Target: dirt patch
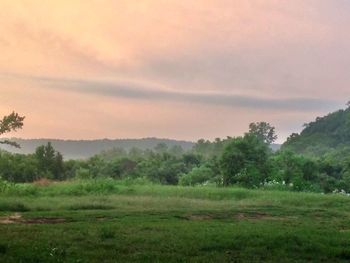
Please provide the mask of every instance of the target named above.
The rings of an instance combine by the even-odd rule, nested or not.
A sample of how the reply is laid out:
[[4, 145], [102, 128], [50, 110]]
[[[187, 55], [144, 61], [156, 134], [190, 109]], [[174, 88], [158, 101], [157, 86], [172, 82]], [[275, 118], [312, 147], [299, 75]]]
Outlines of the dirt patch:
[[243, 220], [284, 220], [297, 219], [296, 217], [280, 216], [276, 216], [263, 213], [238, 213], [236, 214], [195, 214], [178, 217], [178, 218], [186, 220], [194, 221], [215, 220], [213, 219], [224, 220], [230, 219]]
[[283, 217], [274, 216], [262, 213], [239, 213], [234, 216], [236, 219], [241, 220], [247, 219], [250, 220], [281, 220], [285, 218]]
[[47, 218], [49, 217], [32, 218], [24, 219], [21, 214], [17, 213], [14, 214], [9, 216], [4, 217], [0, 217], [0, 224], [16, 224], [14, 223], [21, 224], [57, 224], [64, 223], [68, 222], [68, 220], [63, 218]]
[[14, 213], [16, 214], [10, 215], [12, 216], [0, 217], [0, 224], [10, 224], [15, 223], [21, 220], [22, 218], [22, 216], [18, 213]]
[[296, 219], [298, 218], [294, 216], [281, 216], [268, 214], [262, 213], [239, 213], [235, 215], [234, 214], [234, 218], [240, 220], [271, 220], [282, 221]]
[[27, 224], [57, 224], [64, 223], [68, 222], [68, 220], [63, 218], [48, 218], [43, 217], [39, 218], [32, 218], [20, 221], [22, 222], [20, 223]]

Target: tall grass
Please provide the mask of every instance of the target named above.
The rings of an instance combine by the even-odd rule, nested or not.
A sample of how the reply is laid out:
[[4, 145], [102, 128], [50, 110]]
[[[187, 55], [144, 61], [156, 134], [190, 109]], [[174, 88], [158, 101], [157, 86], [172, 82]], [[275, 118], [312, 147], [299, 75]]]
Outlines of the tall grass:
[[61, 182], [55, 182], [45, 186], [33, 184], [17, 184], [7, 183], [0, 188], [0, 196], [24, 197], [67, 196], [86, 196], [90, 195], [94, 196], [115, 195], [140, 196], [167, 197], [171, 197], [212, 200], [233, 200], [237, 201], [250, 199], [257, 202], [268, 200], [275, 204], [287, 204], [296, 205], [300, 204], [307, 205], [307, 202], [323, 202], [329, 205], [338, 206], [350, 202], [350, 197], [338, 195], [323, 195], [315, 193], [303, 193], [273, 190], [274, 191], [261, 189], [252, 190], [236, 187], [221, 188], [213, 186], [200, 186], [194, 187], [172, 186], [159, 185], [143, 180], [132, 180], [94, 179], [88, 180], [76, 180]]
[[108, 195], [112, 194], [129, 195], [141, 195], [165, 197], [177, 197], [194, 198], [215, 200], [232, 199], [239, 200], [256, 197], [259, 194], [255, 191], [250, 191], [246, 189], [236, 187], [228, 188], [220, 188], [213, 186], [190, 187], [174, 186], [168, 186], [155, 184], [141, 180], [121, 180], [117, 181], [112, 179], [92, 179], [88, 180], [76, 180], [61, 182], [56, 182], [45, 186], [34, 184], [9, 184], [4, 190], [0, 191], [0, 195], [7, 196], [74, 196], [97, 195]]

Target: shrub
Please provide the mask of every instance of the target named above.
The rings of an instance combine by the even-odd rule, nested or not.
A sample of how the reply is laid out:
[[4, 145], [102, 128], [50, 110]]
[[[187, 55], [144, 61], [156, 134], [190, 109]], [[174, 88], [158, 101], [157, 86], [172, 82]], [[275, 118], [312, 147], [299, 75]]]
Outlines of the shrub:
[[8, 191], [11, 188], [13, 184], [10, 183], [0, 177], [0, 193], [4, 193]]
[[80, 168], [76, 170], [75, 177], [75, 178], [80, 179], [91, 179], [92, 177], [92, 176], [89, 169], [81, 168], [80, 166]]
[[209, 181], [214, 178], [213, 170], [205, 166], [200, 166], [202, 167], [196, 167], [192, 169], [189, 173], [185, 174], [180, 177], [179, 184], [185, 186], [191, 186], [203, 184]]

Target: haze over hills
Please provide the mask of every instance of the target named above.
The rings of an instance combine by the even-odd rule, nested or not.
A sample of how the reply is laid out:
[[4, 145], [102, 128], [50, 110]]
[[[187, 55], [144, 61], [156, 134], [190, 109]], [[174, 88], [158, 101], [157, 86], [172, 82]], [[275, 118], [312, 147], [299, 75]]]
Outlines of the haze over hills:
[[34, 153], [37, 147], [51, 142], [54, 148], [61, 153], [62, 153], [65, 159], [85, 159], [106, 150], [114, 148], [122, 148], [126, 150], [129, 150], [134, 147], [145, 150], [146, 149], [152, 149], [160, 143], [165, 143], [169, 147], [177, 145], [181, 146], [184, 150], [188, 150], [192, 148], [194, 144], [193, 142], [167, 139], [152, 138], [132, 139], [113, 139], [85, 140], [70, 140], [48, 139], [25, 139], [13, 138], [11, 140], [16, 142], [21, 145], [20, 149], [9, 146], [1, 145], [0, 148], [1, 149], [14, 153], [29, 154]]
[[[109, 139], [87, 140], [72, 140], [50, 139], [28, 139], [12, 138], [11, 140], [16, 142], [22, 147], [18, 149], [11, 146], [4, 145], [0, 145], [0, 149], [13, 153], [28, 154], [34, 153], [37, 147], [51, 142], [54, 148], [61, 153], [62, 153], [65, 159], [86, 159], [102, 152], [114, 148], [122, 148], [128, 151], [135, 147], [143, 150], [155, 148], [159, 143], [165, 143], [169, 148], [176, 145], [180, 146], [185, 150], [190, 150], [195, 144], [194, 142], [179, 140], [153, 138], [131, 139]], [[281, 145], [272, 143], [271, 148], [274, 152], [279, 149]]]

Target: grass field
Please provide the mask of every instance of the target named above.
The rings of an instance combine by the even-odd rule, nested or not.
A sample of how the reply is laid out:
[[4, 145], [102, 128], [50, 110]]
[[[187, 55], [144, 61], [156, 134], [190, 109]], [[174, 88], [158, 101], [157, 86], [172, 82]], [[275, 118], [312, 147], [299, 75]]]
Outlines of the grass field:
[[350, 197], [338, 195], [328, 195], [233, 188], [200, 187], [192, 188], [151, 185], [133, 185], [106, 180], [104, 181], [82, 181], [58, 183], [47, 186], [24, 185], [10, 186], [0, 194], [0, 262], [242, 262], [350, 262]]

